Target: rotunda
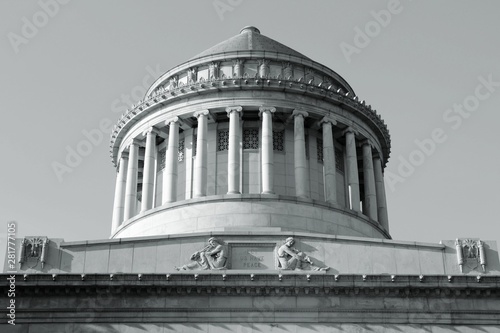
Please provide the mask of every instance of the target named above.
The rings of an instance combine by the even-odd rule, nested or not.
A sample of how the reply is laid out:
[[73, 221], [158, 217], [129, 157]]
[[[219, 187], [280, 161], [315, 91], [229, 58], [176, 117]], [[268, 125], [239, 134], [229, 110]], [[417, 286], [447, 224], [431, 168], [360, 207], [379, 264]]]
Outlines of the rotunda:
[[383, 173], [390, 154], [390, 137], [386, 124], [371, 106], [357, 96], [352, 88], [339, 74], [294, 50], [260, 33], [259, 29], [248, 25], [237, 35], [212, 47], [168, 71], [155, 81], [142, 101], [133, 106], [120, 118], [111, 135], [111, 157], [117, 171], [111, 238], [204, 232], [245, 230], [304, 232], [338, 235], [390, 239]]

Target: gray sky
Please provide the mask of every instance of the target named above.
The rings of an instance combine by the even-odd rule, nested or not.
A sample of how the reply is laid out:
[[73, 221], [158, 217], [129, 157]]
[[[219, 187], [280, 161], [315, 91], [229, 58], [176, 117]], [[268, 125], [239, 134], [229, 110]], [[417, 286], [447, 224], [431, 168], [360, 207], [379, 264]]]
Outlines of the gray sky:
[[[98, 129], [101, 121], [118, 119], [126, 104], [126, 95], [137, 98], [157, 76], [202, 51], [237, 34], [245, 25], [255, 25], [264, 34], [333, 69], [348, 81], [359, 96], [378, 111], [389, 126], [393, 149], [385, 176], [391, 174], [392, 186], [387, 185], [390, 226], [393, 239], [436, 243], [443, 239], [470, 237], [493, 240], [500, 240], [497, 208], [500, 204], [500, 153], [499, 147], [500, 65], [499, 21], [500, 4], [496, 1], [402, 1], [397, 5], [392, 1], [260, 1], [253, 0], [163, 1], [71, 1], [54, 7], [54, 1], [12, 1], [0, 1], [0, 74], [1, 121], [0, 126], [2, 161], [1, 170], [0, 221], [16, 220], [18, 224], [17, 236], [40, 235], [68, 240], [104, 239], [109, 237], [116, 174], [109, 157], [109, 133], [90, 146], [89, 154], [58, 179], [53, 169], [53, 162], [66, 163], [67, 148], [76, 149], [86, 138], [83, 132]], [[6, 230], [0, 230], [2, 251], [5, 246]], [[436, 128], [441, 133], [433, 140], [432, 133]], [[421, 149], [414, 140], [427, 143]]]

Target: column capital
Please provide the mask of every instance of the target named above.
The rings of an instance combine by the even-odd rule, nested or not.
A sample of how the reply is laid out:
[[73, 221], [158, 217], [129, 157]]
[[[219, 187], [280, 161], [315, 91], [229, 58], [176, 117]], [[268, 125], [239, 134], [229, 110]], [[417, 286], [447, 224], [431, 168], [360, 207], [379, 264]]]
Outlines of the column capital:
[[320, 125], [324, 123], [331, 123], [333, 125], [337, 125], [337, 121], [332, 117], [328, 115], [326, 116], [324, 116], [319, 122]]
[[197, 111], [193, 113], [193, 117], [198, 118], [201, 116], [208, 116], [210, 114], [209, 110], [199, 110], [201, 111]]
[[157, 135], [161, 134], [160, 133], [158, 129], [154, 127], [151, 127], [147, 129], [142, 133], [143, 136], [147, 136], [146, 135], [151, 133]]
[[137, 138], [133, 138], [127, 146], [127, 147], [129, 150], [132, 145], [141, 146], [142, 144], [141, 140], [140, 140]]
[[129, 153], [125, 151], [122, 151], [121, 155], [120, 153], [120, 160], [121, 158], [128, 159], [129, 157]]
[[381, 164], [382, 166], [384, 162], [384, 158], [382, 153], [380, 152], [375, 148], [374, 149], [372, 152], [372, 157], [374, 161], [379, 160]]
[[276, 112], [276, 108], [275, 107], [267, 106], [263, 106], [259, 107], [259, 116], [261, 116], [263, 112], [267, 112], [267, 111], [272, 113]]
[[241, 112], [243, 110], [241, 106], [229, 106], [231, 107], [226, 107], [226, 110], [228, 117], [230, 116], [231, 112], [235, 111], [236, 112]]
[[182, 123], [182, 119], [177, 116], [175, 116], [173, 117], [168, 119], [164, 121], [165, 126], [169, 126], [172, 123], [177, 123], [181, 124]]
[[356, 130], [349, 126], [350, 127], [345, 128], [342, 132], [343, 137], [346, 133], [354, 133], [352, 134], [356, 135], [360, 134]]
[[304, 118], [308, 117], [308, 112], [296, 109], [292, 112], [292, 115], [293, 117], [298, 116], [303, 116]]
[[372, 148], [374, 148], [374, 146], [370, 141], [369, 139], [362, 139], [364, 140], [360, 141], [360, 146], [362, 147], [366, 145], [368, 145]]

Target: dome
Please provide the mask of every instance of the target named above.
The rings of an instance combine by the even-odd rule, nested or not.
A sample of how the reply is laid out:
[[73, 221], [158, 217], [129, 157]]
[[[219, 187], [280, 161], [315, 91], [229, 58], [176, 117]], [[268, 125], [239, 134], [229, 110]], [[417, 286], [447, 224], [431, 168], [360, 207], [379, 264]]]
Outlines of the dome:
[[224, 41], [200, 53], [192, 58], [190, 59], [196, 59], [211, 55], [216, 55], [222, 53], [228, 53], [244, 51], [260, 51], [280, 53], [294, 56], [309, 59], [309, 58], [298, 52], [272, 39], [261, 34], [258, 28], [251, 26], [242, 28], [239, 34]]
[[211, 232], [257, 231], [262, 232], [299, 232], [385, 239], [390, 238], [383, 175], [383, 170], [390, 155], [390, 134], [379, 113], [355, 94], [345, 79], [329, 68], [276, 41], [262, 35], [257, 28], [250, 26], [242, 29], [238, 35], [214, 46], [161, 75], [151, 86], [144, 99], [133, 106], [120, 118], [111, 135], [110, 154], [117, 171], [112, 227], [112, 238], [119, 238]]

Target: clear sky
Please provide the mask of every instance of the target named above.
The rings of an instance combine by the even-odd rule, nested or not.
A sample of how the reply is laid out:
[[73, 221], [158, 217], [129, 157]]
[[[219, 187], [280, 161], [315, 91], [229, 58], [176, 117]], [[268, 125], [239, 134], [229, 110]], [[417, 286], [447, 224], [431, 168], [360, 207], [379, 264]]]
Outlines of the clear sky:
[[255, 25], [264, 34], [331, 68], [345, 78], [360, 97], [377, 109], [389, 127], [392, 139], [392, 153], [385, 173], [392, 179], [386, 186], [392, 239], [437, 243], [441, 240], [467, 236], [499, 241], [500, 231], [497, 209], [500, 205], [500, 112], [500, 26], [498, 1], [370, 1], [259, 1], [255, 0], [159, 1], [72, 1], [62, 4], [54, 0], [0, 2], [0, 94], [1, 106], [0, 137], [1, 164], [0, 219], [4, 226], [0, 233], [0, 248], [5, 249], [6, 223], [13, 220], [18, 222], [18, 236], [37, 235], [74, 240], [109, 238], [116, 173], [109, 158], [109, 132], [100, 141], [97, 136], [86, 156], [58, 178], [53, 168], [54, 162], [64, 164], [69, 149], [76, 149], [86, 138], [84, 133], [99, 128], [101, 121], [117, 121], [129, 98], [136, 101], [156, 76], [212, 46], [237, 34], [245, 25]]

